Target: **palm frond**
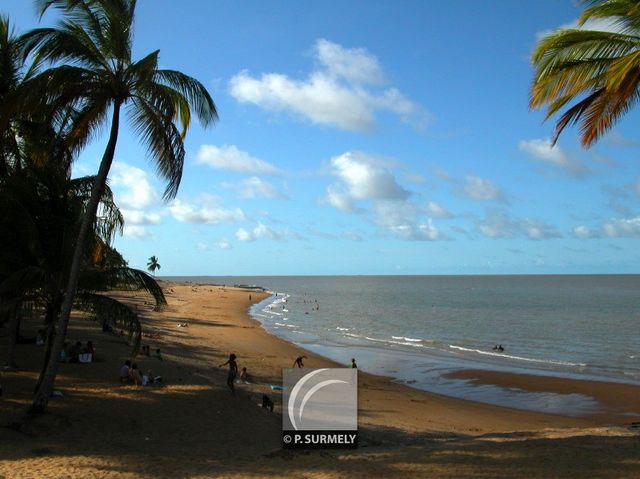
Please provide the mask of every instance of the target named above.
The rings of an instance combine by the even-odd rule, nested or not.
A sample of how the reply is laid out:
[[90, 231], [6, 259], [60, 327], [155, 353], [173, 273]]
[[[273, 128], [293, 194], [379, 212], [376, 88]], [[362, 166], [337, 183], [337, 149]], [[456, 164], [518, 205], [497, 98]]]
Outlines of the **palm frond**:
[[114, 299], [104, 295], [84, 292], [80, 292], [76, 296], [75, 306], [79, 309], [86, 312], [90, 315], [89, 319], [99, 322], [105, 330], [110, 329], [113, 331], [125, 331], [132, 348], [131, 356], [135, 357], [139, 351], [142, 335], [142, 329], [137, 314], [126, 305]]
[[163, 196], [165, 200], [173, 199], [177, 194], [181, 180], [184, 163], [185, 151], [181, 135], [173, 123], [172, 118], [165, 115], [153, 104], [145, 98], [135, 95], [132, 99], [132, 107], [128, 110], [134, 130], [140, 137], [147, 147], [148, 153], [155, 161], [156, 172], [165, 179], [168, 183]]
[[205, 87], [197, 80], [179, 71], [162, 69], [156, 72], [156, 81], [166, 84], [179, 92], [186, 98], [188, 103], [194, 110], [199, 120], [203, 126], [208, 126], [213, 124], [218, 118], [218, 114], [216, 106], [213, 100]]
[[84, 271], [81, 275], [79, 282], [79, 289], [86, 291], [105, 291], [117, 289], [121, 290], [132, 291], [144, 290], [153, 296], [155, 303], [155, 309], [160, 310], [167, 305], [166, 299], [163, 293], [162, 289], [154, 279], [146, 273], [140, 270], [124, 267], [101, 270], [92, 269]]

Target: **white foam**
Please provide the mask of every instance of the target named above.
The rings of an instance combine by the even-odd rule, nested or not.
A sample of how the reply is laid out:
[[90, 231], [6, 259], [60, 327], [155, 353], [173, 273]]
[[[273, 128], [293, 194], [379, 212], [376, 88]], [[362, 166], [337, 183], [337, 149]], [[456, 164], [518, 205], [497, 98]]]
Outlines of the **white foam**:
[[588, 365], [584, 363], [574, 363], [566, 361], [554, 360], [547, 360], [531, 358], [528, 358], [510, 355], [498, 352], [493, 352], [467, 348], [461, 347], [462, 346], [449, 345], [450, 348], [468, 352], [471, 352], [489, 356], [506, 358], [511, 359], [530, 362], [542, 363], [559, 365], [568, 366], [575, 366], [584, 367]]
[[420, 342], [423, 340], [414, 338], [397, 336], [392, 336], [392, 338], [398, 340], [402, 340], [410, 342]]
[[349, 328], [336, 327], [335, 329], [337, 330], [344, 331], [348, 331], [351, 329]]

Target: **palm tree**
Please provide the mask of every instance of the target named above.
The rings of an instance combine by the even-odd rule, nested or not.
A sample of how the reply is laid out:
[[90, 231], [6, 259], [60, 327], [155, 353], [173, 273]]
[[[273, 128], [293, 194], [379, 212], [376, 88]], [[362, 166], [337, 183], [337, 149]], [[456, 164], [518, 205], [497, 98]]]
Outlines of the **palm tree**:
[[155, 275], [156, 270], [161, 268], [161, 266], [158, 262], [158, 258], [154, 255], [149, 258], [149, 260], [147, 264], [147, 269]]
[[546, 119], [556, 114], [575, 100], [578, 100], [562, 113], [556, 124], [553, 145], [567, 125], [580, 123], [582, 145], [588, 147], [610, 129], [615, 122], [634, 105], [640, 95], [640, 6], [637, 0], [591, 0], [578, 21], [578, 26], [582, 28], [588, 20], [601, 20], [609, 23], [614, 31], [600, 31], [577, 28], [560, 29], [542, 39], [538, 44], [532, 56], [535, 74], [531, 90], [530, 108], [547, 107]]
[[[94, 177], [68, 179], [66, 171], [59, 162], [50, 161], [40, 165], [32, 163], [30, 156], [25, 156], [23, 168], [11, 174], [8, 181], [0, 185], [0, 245], [0, 323], [8, 315], [17, 322], [21, 310], [28, 306], [44, 312], [47, 339], [43, 367], [38, 384], [42, 381], [47, 366], [53, 356], [52, 344], [55, 333], [55, 321], [62, 303], [68, 262], [74, 250], [75, 238], [73, 234], [82, 218], [82, 212], [89, 200]], [[113, 288], [148, 291], [156, 299], [156, 307], [167, 305], [162, 290], [153, 279], [144, 272], [128, 268], [120, 255], [109, 246], [115, 233], [122, 230], [123, 218], [113, 201], [111, 190], [106, 187], [101, 198], [101, 214], [94, 224], [79, 280], [74, 306], [89, 313], [89, 318], [99, 320], [104, 329], [128, 330], [134, 356], [137, 352], [141, 336], [141, 328], [136, 313], [125, 305], [100, 293]], [[8, 364], [14, 363], [10, 350]]]
[[[180, 183], [185, 152], [183, 141], [189, 126], [193, 109], [203, 125], [210, 125], [218, 118], [215, 105], [205, 87], [196, 80], [178, 71], [158, 69], [158, 50], [136, 62], [131, 57], [135, 0], [37, 0], [42, 14], [53, 5], [64, 11], [64, 18], [57, 28], [42, 28], [28, 32], [29, 47], [36, 48], [36, 63], [49, 62], [53, 66], [34, 78], [33, 84], [46, 83], [49, 93], [72, 103], [78, 112], [73, 135], [88, 139], [111, 114], [109, 137], [79, 232], [60, 315], [58, 330], [52, 353], [55, 358], [62, 348], [76, 291], [86, 239], [90, 231], [114, 156], [120, 124], [121, 108], [126, 107], [133, 129], [147, 146], [149, 155], [155, 163], [157, 172], [168, 181], [163, 199], [175, 198]], [[52, 391], [58, 367], [57, 361], [51, 361], [31, 409], [33, 413], [44, 411]]]

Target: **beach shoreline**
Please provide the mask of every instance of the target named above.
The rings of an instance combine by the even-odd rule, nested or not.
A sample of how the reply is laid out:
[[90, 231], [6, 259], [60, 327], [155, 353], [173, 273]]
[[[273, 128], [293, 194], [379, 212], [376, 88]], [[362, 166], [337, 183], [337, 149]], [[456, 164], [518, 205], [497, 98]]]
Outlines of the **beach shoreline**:
[[[118, 383], [117, 372], [130, 349], [122, 337], [103, 334], [96, 325], [76, 317], [70, 326], [69, 339], [93, 340], [99, 361], [88, 365], [62, 364], [56, 386], [65, 396], [52, 399], [48, 413], [27, 424], [20, 432], [0, 427], [0, 477], [31, 478], [35, 469], [40, 477], [281, 477], [370, 477], [384, 470], [387, 476], [473, 477], [480, 471], [489, 476], [537, 477], [572, 469], [596, 471], [603, 477], [640, 472], [640, 461], [630, 460], [637, 445], [638, 432], [611, 416], [577, 418], [531, 412], [457, 399], [417, 390], [384, 377], [359, 373], [359, 428], [362, 447], [355, 451], [318, 452], [294, 455], [281, 449], [280, 397], [269, 386], [280, 383], [282, 368], [291, 367], [296, 356], [305, 355], [306, 367], [345, 367], [269, 333], [248, 314], [250, 306], [268, 294], [218, 285], [163, 283], [169, 305], [165, 311], [155, 313], [151, 299], [140, 293], [116, 292], [112, 293], [139, 310], [144, 330], [154, 337], [142, 341], [162, 350], [163, 361], [142, 355], [135, 358], [143, 370], [151, 368], [165, 379], [163, 387], [143, 388]], [[17, 353], [20, 370], [3, 372], [4, 395], [0, 400], [2, 422], [27, 407], [41, 352], [35, 345], [22, 345]], [[247, 367], [251, 384], [238, 384], [235, 398], [225, 387], [225, 368], [218, 368], [233, 351], [238, 357], [238, 367]], [[606, 436], [607, 456], [600, 458], [580, 452], [574, 457], [550, 460], [560, 447], [591, 447], [592, 441]], [[276, 414], [258, 407], [262, 394], [268, 394], [276, 404]], [[504, 461], [514, 453], [523, 458], [511, 464]], [[25, 334], [39, 325], [25, 325]]]

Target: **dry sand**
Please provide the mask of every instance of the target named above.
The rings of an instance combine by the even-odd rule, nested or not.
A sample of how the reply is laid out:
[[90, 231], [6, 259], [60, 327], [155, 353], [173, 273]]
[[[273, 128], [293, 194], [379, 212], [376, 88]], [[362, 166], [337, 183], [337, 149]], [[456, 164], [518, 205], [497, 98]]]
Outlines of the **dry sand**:
[[[73, 319], [68, 340], [94, 341], [98, 361], [87, 365], [62, 363], [56, 387], [65, 397], [52, 399], [49, 412], [26, 423], [20, 431], [0, 427], [0, 478], [51, 478], [298, 477], [316, 478], [356, 477], [640, 477], [640, 432], [628, 425], [640, 409], [640, 387], [473, 371], [464, 372], [466, 379], [536, 391], [579, 392], [602, 401], [603, 409], [590, 417], [571, 418], [498, 407], [421, 392], [377, 376], [359, 374], [359, 427], [361, 447], [354, 451], [282, 451], [280, 403], [268, 385], [281, 382], [281, 368], [291, 366], [296, 356], [305, 354], [307, 367], [334, 366], [332, 362], [270, 335], [247, 315], [250, 293], [254, 302], [265, 295], [229, 287], [197, 285], [167, 285], [168, 310], [153, 313], [151, 299], [141, 294], [113, 294], [135, 305], [143, 316], [144, 330], [158, 337], [145, 339], [143, 343], [162, 350], [163, 360], [141, 356], [135, 358], [142, 370], [150, 369], [164, 377], [164, 387], [139, 387], [119, 384], [118, 371], [130, 351], [122, 337], [102, 333], [95, 323]], [[29, 343], [18, 347], [19, 371], [3, 373], [4, 397], [0, 398], [0, 421], [4, 424], [27, 408], [43, 349]], [[226, 370], [216, 367], [225, 361], [230, 352], [237, 354], [239, 367], [247, 367], [254, 380], [250, 385], [240, 385], [234, 398], [225, 385]], [[274, 414], [257, 406], [263, 392], [277, 400]], [[0, 330], [0, 355], [6, 354], [6, 330]], [[25, 325], [24, 335], [35, 334], [38, 323]]]

